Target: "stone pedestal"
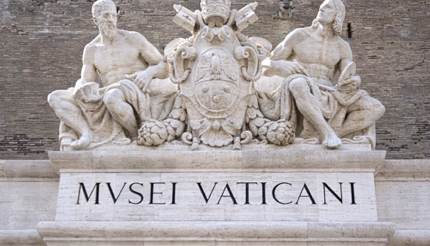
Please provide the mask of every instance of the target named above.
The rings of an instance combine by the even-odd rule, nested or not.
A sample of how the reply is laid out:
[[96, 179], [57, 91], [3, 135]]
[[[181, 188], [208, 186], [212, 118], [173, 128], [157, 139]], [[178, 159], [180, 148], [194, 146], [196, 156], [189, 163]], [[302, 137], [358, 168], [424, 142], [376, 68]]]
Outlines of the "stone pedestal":
[[369, 145], [345, 145], [341, 150], [329, 151], [318, 145], [295, 145], [283, 147], [251, 145], [240, 151], [208, 149], [192, 151], [185, 146], [167, 146], [162, 149], [139, 148], [109, 149], [85, 152], [50, 152], [51, 163], [61, 172], [55, 222], [40, 222], [38, 229], [47, 245], [345, 245], [386, 245], [394, 230], [392, 224], [378, 222], [374, 175], [385, 159], [385, 151], [371, 151]]

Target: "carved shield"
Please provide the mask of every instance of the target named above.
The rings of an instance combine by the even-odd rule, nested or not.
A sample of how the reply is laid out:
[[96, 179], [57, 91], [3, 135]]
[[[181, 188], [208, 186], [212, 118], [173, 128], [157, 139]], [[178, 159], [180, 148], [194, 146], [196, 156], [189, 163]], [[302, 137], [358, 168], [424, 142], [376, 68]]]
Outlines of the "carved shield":
[[228, 53], [222, 48], [211, 48], [202, 53], [197, 61], [192, 79], [194, 85], [193, 90], [193, 94], [198, 107], [197, 106], [199, 112], [209, 118], [224, 118], [231, 114], [239, 98], [239, 83], [240, 69], [239, 65], [232, 55]]

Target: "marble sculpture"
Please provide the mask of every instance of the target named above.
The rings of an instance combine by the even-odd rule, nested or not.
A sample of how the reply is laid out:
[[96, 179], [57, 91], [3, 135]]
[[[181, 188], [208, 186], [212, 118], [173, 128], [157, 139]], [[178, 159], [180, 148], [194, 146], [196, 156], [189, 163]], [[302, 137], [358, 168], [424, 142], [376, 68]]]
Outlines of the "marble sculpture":
[[241, 32], [258, 20], [255, 11], [258, 3], [251, 3], [239, 10], [231, 10], [231, 0], [201, 0], [201, 10], [192, 11], [180, 5], [174, 5], [177, 14], [172, 21], [192, 34], [189, 38], [178, 38], [170, 42], [164, 50], [164, 56], [140, 33], [117, 29], [117, 10], [113, 0], [97, 0], [92, 6], [92, 14], [99, 31], [98, 36], [84, 47], [81, 77], [73, 88], [54, 91], [48, 97], [48, 102], [60, 120], [60, 141], [62, 150], [85, 150], [113, 144], [135, 144], [149, 146], [186, 143], [196, 150], [202, 145], [211, 147], [241, 149], [242, 145], [250, 143], [284, 145], [296, 143], [320, 143], [330, 149], [337, 149], [344, 143], [366, 143], [375, 144], [375, 123], [386, 111], [382, 104], [360, 88], [361, 80], [357, 73], [349, 44], [340, 37], [346, 8], [341, 0], [327, 0], [323, 2], [317, 16], [310, 27], [294, 29], [274, 50], [270, 42], [260, 37], [248, 37]]

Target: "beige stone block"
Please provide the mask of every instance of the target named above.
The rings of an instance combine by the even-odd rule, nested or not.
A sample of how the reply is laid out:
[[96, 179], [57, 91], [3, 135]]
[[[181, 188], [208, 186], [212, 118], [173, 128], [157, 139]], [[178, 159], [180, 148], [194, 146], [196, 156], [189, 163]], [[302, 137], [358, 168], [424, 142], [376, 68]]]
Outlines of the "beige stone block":
[[380, 221], [384, 221], [396, 223], [399, 229], [407, 229], [430, 228], [430, 181], [420, 180], [399, 181], [391, 180], [379, 180], [376, 184], [376, 189], [378, 208], [378, 216]]
[[54, 220], [58, 187], [58, 183], [55, 181], [24, 181], [0, 180], [0, 229], [1, 230], [34, 229], [39, 221]]

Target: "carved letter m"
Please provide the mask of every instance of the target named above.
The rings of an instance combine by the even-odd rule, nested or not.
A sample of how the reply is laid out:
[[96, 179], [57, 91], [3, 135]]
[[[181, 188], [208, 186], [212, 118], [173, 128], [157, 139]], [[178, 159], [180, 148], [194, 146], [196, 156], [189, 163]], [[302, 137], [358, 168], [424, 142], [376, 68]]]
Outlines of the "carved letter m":
[[98, 205], [99, 203], [99, 191], [100, 183], [96, 183], [92, 189], [89, 195], [88, 194], [88, 193], [83, 182], [80, 182], [79, 185], [78, 195], [77, 202], [76, 204], [79, 205], [80, 203], [81, 189], [87, 203], [88, 203], [90, 199], [94, 192], [95, 192], [95, 202], [94, 204]]

